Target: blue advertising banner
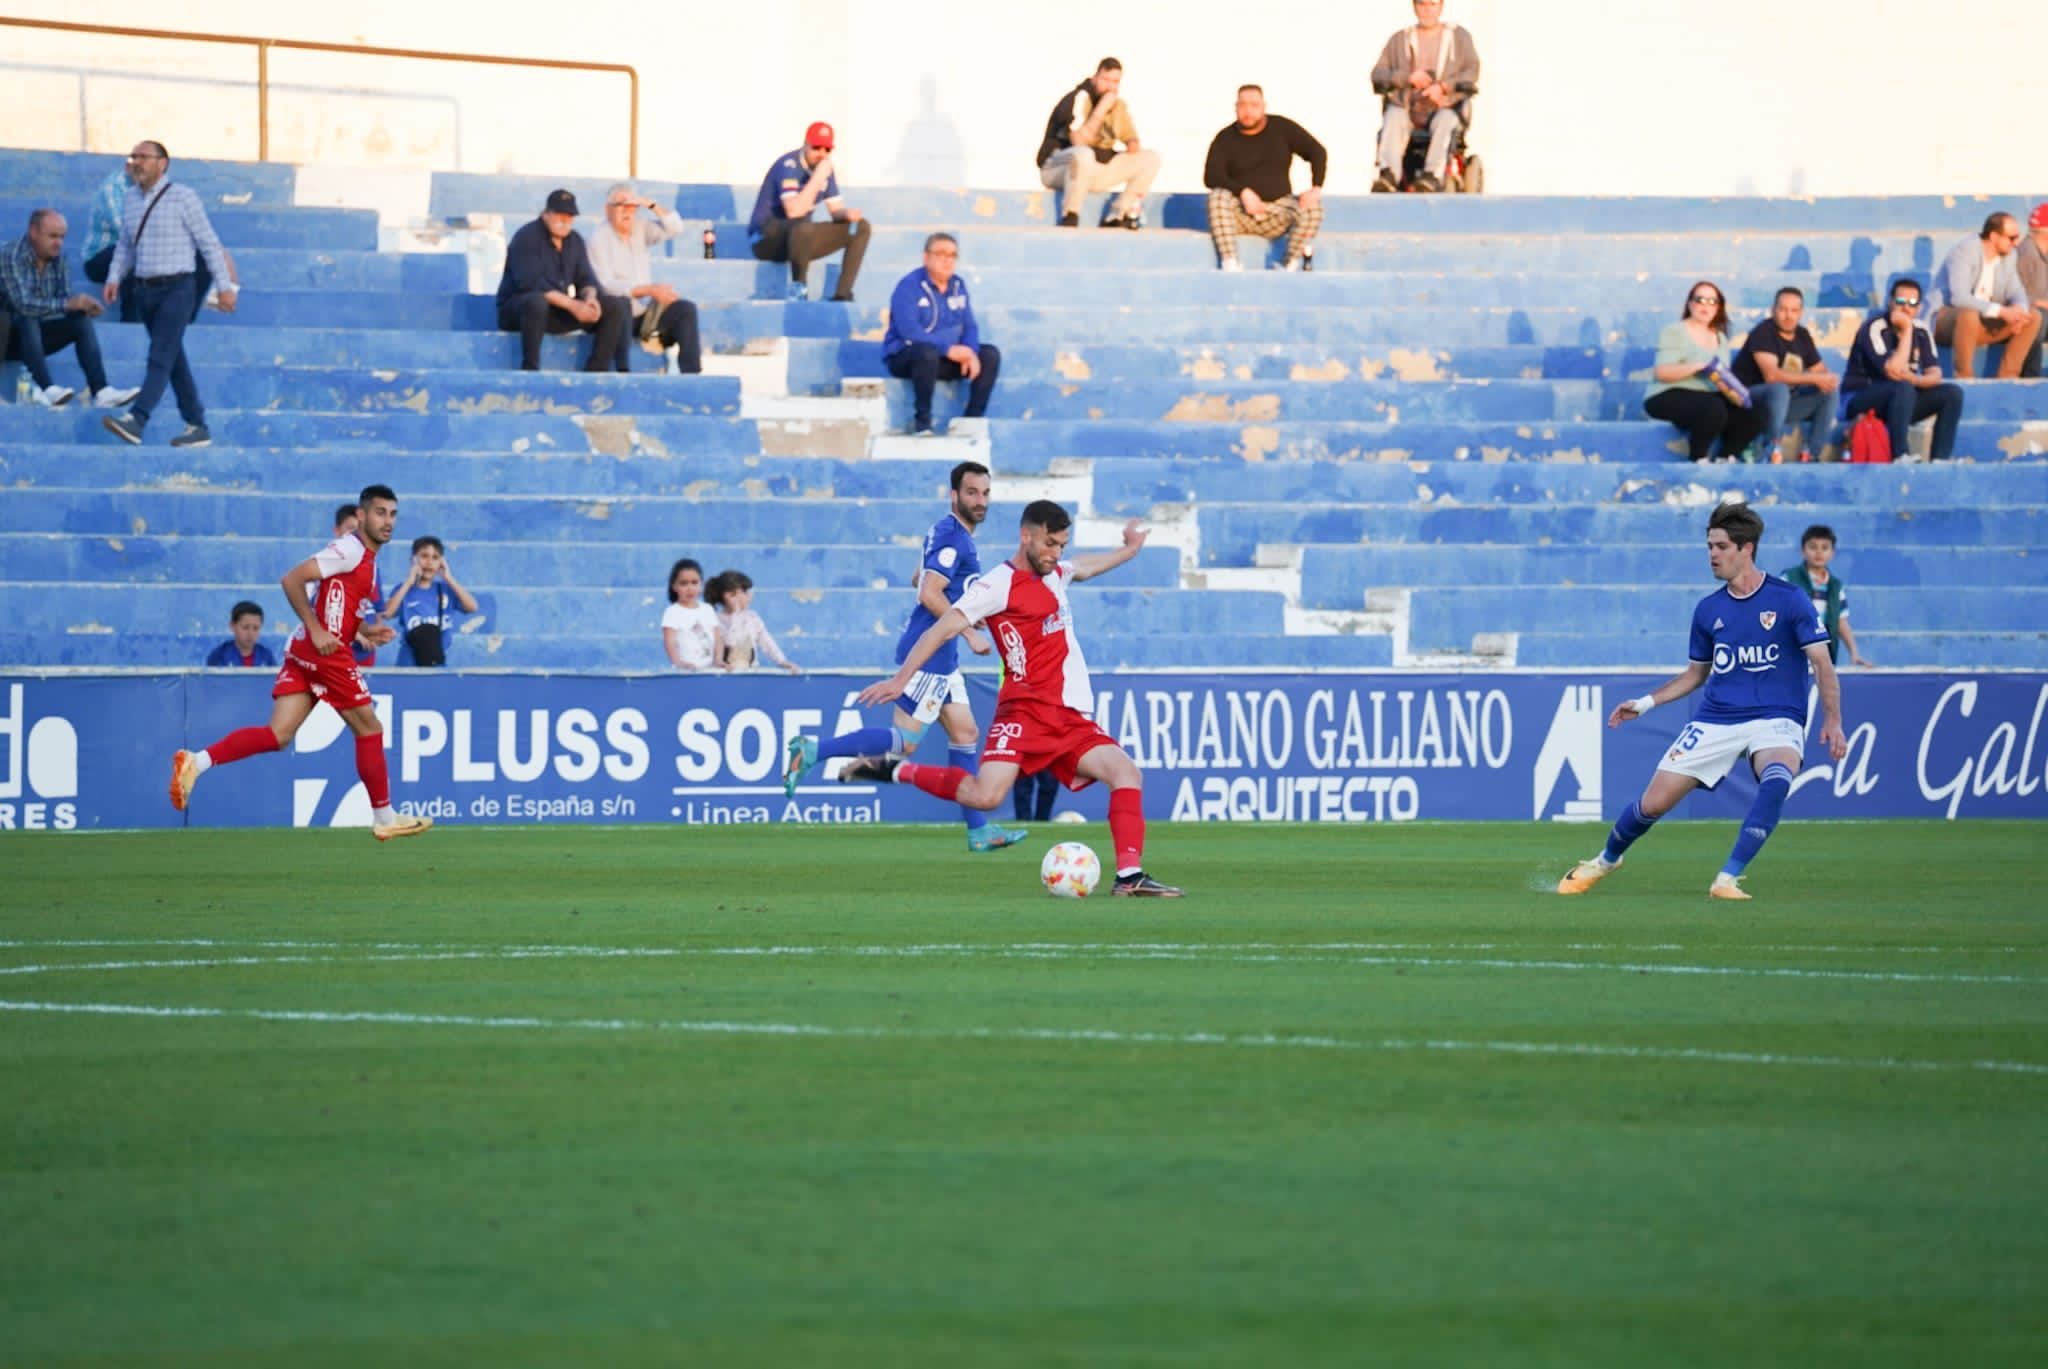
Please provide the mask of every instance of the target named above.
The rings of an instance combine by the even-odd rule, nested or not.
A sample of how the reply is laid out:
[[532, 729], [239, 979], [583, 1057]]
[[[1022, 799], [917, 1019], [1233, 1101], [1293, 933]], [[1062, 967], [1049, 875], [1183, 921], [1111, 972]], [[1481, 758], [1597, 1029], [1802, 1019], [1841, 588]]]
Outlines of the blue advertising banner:
[[[1683, 703], [1610, 731], [1604, 723], [1611, 706], [1660, 682], [1646, 674], [1388, 672], [1365, 674], [1104, 674], [1098, 677], [1097, 719], [1145, 769], [1147, 817], [1175, 821], [1397, 822], [1430, 819], [1607, 822], [1637, 794], [1690, 715]], [[397, 806], [451, 823], [842, 823], [952, 820], [953, 808], [903, 786], [843, 785], [819, 771], [788, 799], [779, 783], [784, 748], [793, 736], [861, 725], [851, 697], [867, 677], [766, 675], [712, 678], [378, 671], [372, 679]], [[0, 673], [0, 830], [80, 830], [193, 826], [362, 826], [370, 817], [344, 725], [328, 708], [317, 709], [289, 749], [209, 773], [184, 815], [165, 799], [169, 755], [268, 718], [269, 672], [81, 674]], [[1844, 680], [1849, 755], [1834, 763], [1817, 744], [1817, 718], [1789, 810], [1795, 818], [2048, 817], [2048, 674], [1922, 674], [1861, 672]], [[1739, 817], [1754, 788], [1745, 766], [1714, 792], [1695, 795], [1679, 812], [1692, 817]], [[1091, 820], [1103, 818], [1107, 796], [1093, 788], [1060, 801]], [[993, 704], [993, 679], [974, 681], [974, 710], [985, 725]], [[923, 758], [943, 761], [943, 739], [934, 728]]]

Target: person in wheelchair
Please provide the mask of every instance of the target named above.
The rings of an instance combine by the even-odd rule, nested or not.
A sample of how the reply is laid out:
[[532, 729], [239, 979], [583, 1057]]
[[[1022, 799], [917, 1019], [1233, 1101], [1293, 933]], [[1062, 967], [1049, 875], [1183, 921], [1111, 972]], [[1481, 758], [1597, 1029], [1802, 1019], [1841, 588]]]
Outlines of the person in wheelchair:
[[[1461, 136], [1470, 123], [1472, 99], [1478, 88], [1480, 60], [1469, 34], [1462, 27], [1442, 21], [1443, 0], [1412, 0], [1417, 23], [1392, 34], [1371, 73], [1372, 88], [1384, 100], [1375, 193], [1403, 190], [1412, 140], [1428, 138], [1420, 170], [1408, 181], [1407, 188], [1430, 192], [1444, 191], [1456, 157], [1460, 179], [1477, 161], [1464, 156]], [[1476, 176], [1458, 188], [1477, 190]]]

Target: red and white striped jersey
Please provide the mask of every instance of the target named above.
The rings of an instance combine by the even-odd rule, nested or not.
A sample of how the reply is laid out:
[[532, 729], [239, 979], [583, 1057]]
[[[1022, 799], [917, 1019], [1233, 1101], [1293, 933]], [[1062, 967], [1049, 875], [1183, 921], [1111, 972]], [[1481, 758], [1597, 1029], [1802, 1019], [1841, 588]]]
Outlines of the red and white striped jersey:
[[[346, 533], [336, 539], [313, 557], [323, 578], [318, 582], [312, 601], [316, 618], [347, 650], [365, 616], [376, 611], [375, 556], [355, 533]], [[318, 660], [302, 623], [294, 632], [287, 650], [307, 660]]]
[[986, 572], [963, 592], [955, 604], [974, 625], [986, 625], [1005, 668], [998, 704], [1016, 701], [1064, 705], [1087, 715], [1093, 711], [1092, 685], [1083, 653], [1072, 628], [1068, 589], [1073, 571], [1071, 564], [1061, 562], [1049, 576], [1040, 577], [1007, 561]]

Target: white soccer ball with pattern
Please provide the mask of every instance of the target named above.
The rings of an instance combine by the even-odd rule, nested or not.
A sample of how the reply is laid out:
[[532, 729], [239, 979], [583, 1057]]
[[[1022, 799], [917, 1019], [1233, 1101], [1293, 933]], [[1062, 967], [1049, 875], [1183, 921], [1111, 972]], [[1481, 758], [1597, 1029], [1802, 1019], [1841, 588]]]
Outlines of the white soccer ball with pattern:
[[1100, 862], [1090, 847], [1078, 842], [1061, 842], [1048, 850], [1041, 864], [1041, 880], [1047, 891], [1055, 897], [1084, 898], [1090, 895], [1099, 883], [1101, 872]]

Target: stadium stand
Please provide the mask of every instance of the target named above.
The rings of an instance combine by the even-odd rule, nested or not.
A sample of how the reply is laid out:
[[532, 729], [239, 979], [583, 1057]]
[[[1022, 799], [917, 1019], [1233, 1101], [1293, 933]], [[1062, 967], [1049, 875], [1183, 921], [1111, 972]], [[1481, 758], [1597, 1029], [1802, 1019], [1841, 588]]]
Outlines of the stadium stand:
[[[1331, 200], [1313, 275], [1214, 271], [1199, 196], [1160, 196], [1144, 233], [1058, 232], [1048, 193], [864, 189], [877, 228], [859, 304], [784, 303], [783, 268], [749, 259], [740, 222], [751, 187], [679, 186], [679, 212], [717, 234], [719, 259], [702, 260], [694, 230], [656, 257], [657, 275], [700, 305], [706, 376], [573, 375], [583, 340], [550, 339], [542, 373], [516, 372], [517, 339], [493, 329], [494, 246], [559, 184], [600, 205], [609, 180], [438, 174], [418, 219], [298, 204], [292, 167], [180, 160], [173, 173], [203, 194], [246, 287], [234, 316], [208, 313], [186, 342], [209, 402], [212, 449], [118, 446], [90, 410], [0, 405], [0, 659], [29, 665], [195, 665], [218, 637], [226, 604], [253, 597], [280, 623], [276, 576], [324, 538], [333, 504], [374, 478], [401, 492], [400, 543], [431, 531], [485, 600], [450, 663], [532, 669], [659, 670], [662, 575], [677, 554], [750, 572], [762, 614], [806, 667], [883, 665], [903, 617], [917, 536], [938, 512], [947, 463], [987, 459], [999, 482], [984, 545], [1005, 547], [1021, 501], [1053, 496], [1078, 510], [1082, 544], [1106, 544], [1123, 517], [1149, 518], [1160, 530], [1141, 560], [1087, 600], [1090, 659], [1102, 666], [1670, 665], [1683, 647], [1670, 628], [1707, 584], [1701, 530], [1712, 502], [1736, 494], [1763, 508], [1768, 569], [1792, 564], [1805, 523], [1835, 526], [1864, 651], [1883, 665], [2042, 667], [2048, 653], [2048, 381], [1973, 383], [1955, 463], [1690, 467], [1674, 429], [1643, 419], [1638, 402], [1654, 339], [1697, 277], [1722, 283], [1739, 330], [1760, 317], [1781, 284], [1807, 292], [1809, 325], [1837, 370], [1854, 325], [1891, 274], [1925, 270], [1987, 212], [1985, 199], [1570, 200], [1379, 196]], [[984, 432], [920, 445], [891, 435], [908, 417], [907, 385], [884, 378], [879, 355], [887, 282], [914, 264], [926, 231], [957, 232], [985, 336], [1005, 351], [1004, 375]], [[81, 241], [89, 196], [113, 158], [0, 151], [0, 223], [10, 239], [37, 204], [64, 209]], [[102, 320], [101, 339], [116, 384], [140, 378], [142, 331]], [[1277, 248], [1247, 239], [1248, 268]], [[941, 423], [962, 397], [942, 386]]]

